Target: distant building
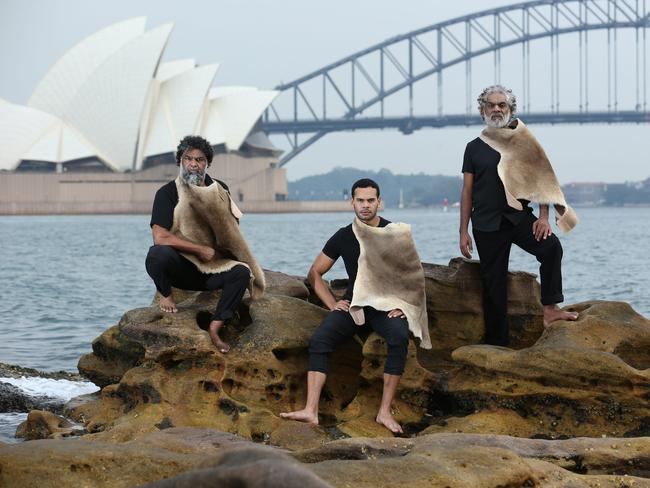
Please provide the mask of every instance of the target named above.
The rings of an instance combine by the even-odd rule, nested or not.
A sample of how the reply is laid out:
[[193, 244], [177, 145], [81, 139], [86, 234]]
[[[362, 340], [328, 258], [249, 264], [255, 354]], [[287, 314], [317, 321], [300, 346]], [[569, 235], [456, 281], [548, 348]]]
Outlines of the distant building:
[[[279, 92], [251, 87], [211, 87], [219, 65], [197, 66], [191, 58], [161, 63], [161, 58], [173, 26], [171, 22], [145, 32], [145, 17], [128, 20], [106, 27], [78, 43], [59, 59], [38, 84], [26, 107], [0, 100], [0, 190], [0, 213], [20, 212], [30, 204], [54, 204], [61, 201], [77, 202], [78, 208], [98, 202], [114, 201], [116, 209], [122, 208], [125, 202], [151, 202], [155, 188], [176, 174], [174, 154], [179, 140], [187, 134], [198, 134], [209, 140], [216, 150], [209, 173], [228, 183], [234, 197], [241, 201], [285, 200], [287, 193], [286, 171], [276, 166], [280, 152], [258, 127], [258, 120]], [[70, 194], [70, 184], [62, 181], [75, 181], [85, 187]], [[127, 181], [131, 186], [127, 196], [123, 190]], [[38, 182], [37, 189], [30, 186], [29, 181]]]
[[563, 191], [568, 202], [572, 205], [601, 205], [605, 203], [608, 184], [603, 182], [581, 182], [577, 183], [570, 183], [563, 186]]

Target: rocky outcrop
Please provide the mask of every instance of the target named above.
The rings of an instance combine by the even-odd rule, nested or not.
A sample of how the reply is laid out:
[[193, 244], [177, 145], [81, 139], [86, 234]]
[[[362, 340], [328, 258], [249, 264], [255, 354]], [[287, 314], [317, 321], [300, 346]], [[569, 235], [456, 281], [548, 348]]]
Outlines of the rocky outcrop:
[[[482, 345], [483, 325], [478, 263], [454, 259], [449, 266], [425, 265], [431, 351], [410, 343], [406, 368], [395, 399], [394, 414], [411, 439], [396, 439], [374, 421], [381, 395], [386, 347], [380, 336], [362, 331], [331, 356], [332, 369], [321, 398], [320, 427], [280, 419], [278, 414], [304, 405], [308, 340], [327, 314], [300, 278], [267, 272], [268, 293], [261, 301], [244, 301], [234, 321], [225, 328], [225, 338], [233, 347], [226, 356], [215, 351], [205, 330], [219, 293], [177, 293], [178, 314], [164, 314], [154, 306], [132, 310], [93, 342], [93, 352], [79, 360], [79, 372], [103, 388], [100, 393], [76, 399], [67, 405], [67, 415], [83, 424], [90, 434], [68, 443], [34, 441], [35, 450], [31, 455], [21, 446], [0, 446], [0, 476], [16, 475], [27, 481], [41, 479], [38, 468], [32, 475], [24, 466], [49, 456], [60, 479], [101, 486], [108, 482], [113, 464], [105, 460], [113, 450], [117, 466], [124, 460], [127, 471], [123, 487], [169, 478], [159, 486], [199, 486], [214, 478], [239, 486], [258, 486], [249, 474], [255, 465], [263, 471], [276, 463], [283, 475], [341, 486], [608, 486], [648, 486], [650, 453], [650, 410], [646, 402], [650, 396], [650, 322], [623, 303], [590, 301], [567, 307], [580, 313], [578, 322], [557, 322], [544, 330], [537, 281], [528, 273], [509, 273], [509, 313], [512, 348]], [[215, 430], [237, 434], [226, 442], [214, 441]], [[275, 450], [260, 443], [287, 449], [300, 464]], [[89, 450], [86, 462], [72, 460], [81, 448]], [[147, 455], [150, 472], [134, 466]], [[153, 446], [151, 457], [143, 452], [142, 442]], [[345, 282], [333, 285], [334, 293], [342, 293]], [[247, 447], [227, 447], [231, 439]], [[219, 445], [219, 457], [211, 446]]]
[[650, 487], [650, 439], [595, 439], [583, 438], [560, 441], [521, 439], [505, 436], [453, 434], [431, 434], [409, 439], [359, 438], [334, 441], [316, 448], [298, 450], [290, 454], [273, 447], [256, 444], [236, 436], [203, 428], [171, 428], [126, 442], [116, 443], [88, 439], [33, 441], [16, 445], [0, 446], [0, 485], [9, 488], [51, 488], [63, 486], [124, 487], [138, 486], [199, 488], [204, 486], [263, 487], [341, 487], [354, 486], [373, 488], [385, 486], [431, 487], [440, 486], [477, 488], [510, 487]]
[[[309, 338], [328, 312], [310, 302], [303, 279], [269, 272], [269, 292], [263, 300], [244, 302], [235, 321], [226, 328], [225, 337], [233, 346], [228, 355], [218, 354], [203, 329], [219, 296], [211, 293], [192, 293], [181, 296], [178, 314], [163, 314], [154, 306], [126, 312], [118, 325], [107, 330], [93, 344], [93, 353], [79, 360], [80, 372], [104, 388], [99, 397], [69, 409], [70, 414], [103, 439], [127, 440], [142, 433], [169, 426], [205, 426], [235, 433], [250, 439], [295, 448], [319, 445], [330, 440], [348, 436], [385, 436], [388, 432], [373, 421], [381, 396], [386, 349], [382, 339], [374, 333], [346, 343], [332, 358], [332, 369], [321, 402], [321, 429], [279, 420], [278, 412], [301, 408], [305, 397], [305, 373]], [[650, 410], [645, 406], [650, 394], [647, 348], [650, 338], [650, 323], [623, 303], [591, 302], [570, 307], [581, 315], [577, 323], [559, 322], [544, 331], [538, 284], [531, 273], [509, 273], [509, 316], [512, 334], [512, 349], [480, 345], [483, 333], [480, 280], [476, 263], [458, 259], [445, 266], [425, 264], [429, 324], [433, 347], [429, 352], [410, 344], [408, 360], [395, 403], [395, 414], [410, 435], [422, 432], [485, 432], [527, 437], [558, 438], [580, 436], [644, 435], [650, 425]]]

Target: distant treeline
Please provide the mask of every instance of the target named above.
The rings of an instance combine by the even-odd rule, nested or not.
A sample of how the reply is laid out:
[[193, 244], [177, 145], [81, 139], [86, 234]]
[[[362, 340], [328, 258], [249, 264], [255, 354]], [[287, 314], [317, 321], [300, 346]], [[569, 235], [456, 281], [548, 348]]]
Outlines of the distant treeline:
[[[384, 203], [388, 207], [398, 207], [400, 200], [400, 190], [404, 207], [428, 207], [441, 205], [446, 198], [450, 206], [460, 200], [460, 194], [462, 186], [462, 178], [458, 176], [431, 175], [422, 173], [414, 174], [395, 174], [387, 169], [373, 171], [338, 167], [325, 174], [308, 176], [288, 184], [289, 200], [337, 200], [348, 199], [351, 184], [356, 180], [367, 177], [376, 181], [380, 186]], [[573, 183], [562, 186], [568, 202], [573, 205], [619, 206], [626, 205], [650, 205], [650, 178], [643, 181], [617, 184], [605, 183]]]
[[289, 193], [288, 198], [292, 200], [338, 200], [350, 198], [350, 186], [357, 180], [363, 178], [370, 178], [376, 181], [380, 187], [385, 206], [390, 207], [397, 207], [400, 200], [400, 189], [405, 207], [427, 207], [437, 205], [442, 205], [443, 200], [447, 199], [450, 205], [459, 201], [462, 184], [462, 177], [435, 175], [431, 175], [422, 173], [405, 175], [392, 173], [389, 169], [374, 171], [338, 167], [325, 174], [305, 177], [288, 184]]

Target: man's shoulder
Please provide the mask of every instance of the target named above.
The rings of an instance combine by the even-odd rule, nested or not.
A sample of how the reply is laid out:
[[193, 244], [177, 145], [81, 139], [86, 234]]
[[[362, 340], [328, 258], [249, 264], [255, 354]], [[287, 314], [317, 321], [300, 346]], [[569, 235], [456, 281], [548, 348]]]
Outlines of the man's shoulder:
[[176, 181], [175, 180], [171, 180], [165, 184], [160, 187], [157, 191], [163, 193], [168, 193], [170, 192], [177, 193]]
[[476, 137], [476, 138], [472, 140], [467, 143], [467, 148], [471, 149], [485, 144], [485, 143], [480, 137]]
[[380, 220], [378, 226], [379, 227], [384, 227], [391, 223], [392, 222], [380, 216]]

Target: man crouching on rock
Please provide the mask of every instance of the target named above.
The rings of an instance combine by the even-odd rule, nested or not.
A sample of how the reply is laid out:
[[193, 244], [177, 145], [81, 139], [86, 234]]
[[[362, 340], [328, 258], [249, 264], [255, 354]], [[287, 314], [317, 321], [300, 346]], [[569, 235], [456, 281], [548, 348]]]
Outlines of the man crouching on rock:
[[150, 223], [154, 244], [149, 250], [146, 260], [146, 268], [160, 295], [159, 307], [162, 312], [174, 313], [178, 311], [172, 295], [172, 287], [188, 290], [202, 291], [222, 289], [221, 296], [209, 326], [209, 335], [216, 348], [222, 353], [227, 353], [230, 348], [219, 336], [219, 332], [227, 321], [232, 318], [240, 303], [246, 289], [250, 287], [252, 297], [256, 298], [262, 294], [264, 286], [264, 277], [239, 230], [238, 221], [242, 214], [231, 199], [227, 186], [221, 181], [212, 179], [206, 172], [213, 159], [213, 150], [208, 141], [198, 136], [186, 136], [177, 147], [176, 160], [179, 170], [179, 177], [161, 187], [155, 195]]
[[[431, 348], [428, 331], [424, 287], [424, 273], [412, 239], [409, 226], [405, 224], [394, 224], [376, 214], [381, 200], [378, 184], [369, 179], [360, 179], [351, 187], [352, 204], [356, 217], [353, 223], [338, 230], [327, 242], [309, 270], [308, 279], [317, 296], [331, 311], [310, 339], [306, 405], [302, 410], [279, 414], [283, 418], [318, 424], [318, 410], [320, 395], [328, 374], [328, 354], [360, 330], [359, 325], [369, 327], [383, 337], [387, 345], [387, 355], [383, 378], [383, 393], [376, 421], [394, 433], [403, 433], [402, 427], [391, 415], [391, 405], [406, 362], [409, 336], [409, 328], [421, 341], [421, 347]], [[341, 255], [349, 278], [349, 283], [343, 298], [337, 302], [322, 276], [330, 269]]]

